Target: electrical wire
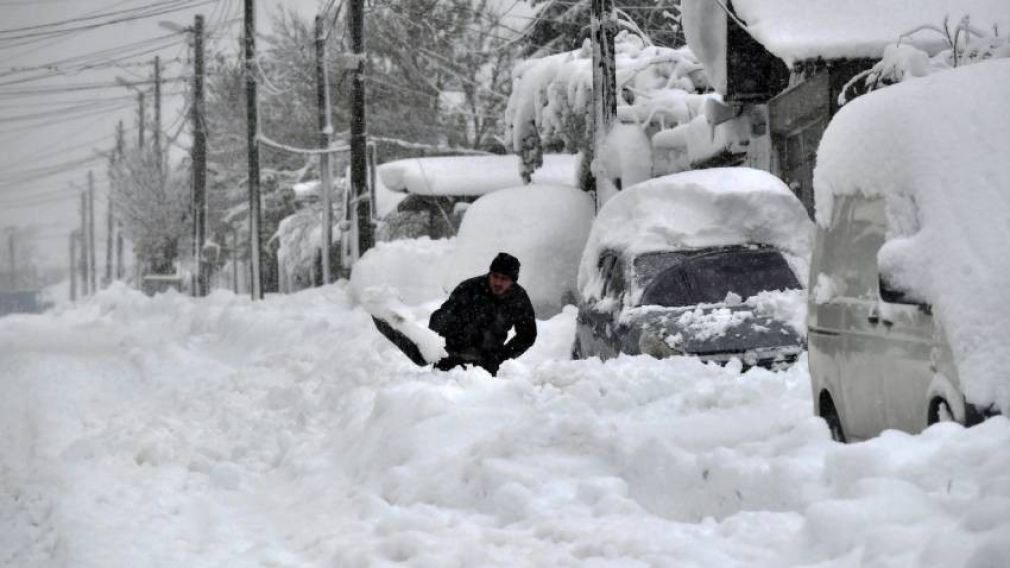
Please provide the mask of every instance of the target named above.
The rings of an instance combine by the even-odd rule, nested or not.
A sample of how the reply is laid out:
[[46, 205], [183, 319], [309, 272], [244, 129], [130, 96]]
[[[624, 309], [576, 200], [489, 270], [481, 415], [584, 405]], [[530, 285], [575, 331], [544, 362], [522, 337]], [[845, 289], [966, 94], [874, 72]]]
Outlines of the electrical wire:
[[[185, 10], [207, 4], [218, 2], [220, 0], [178, 0], [167, 3], [173, 7], [165, 7], [140, 13], [113, 19], [107, 21], [51, 31], [29, 32], [4, 37], [0, 37], [0, 41], [6, 41], [20, 39], [29, 39], [39, 37], [50, 37], [54, 35], [70, 33], [89, 30], [116, 24], [134, 21]], [[166, 5], [162, 1], [160, 5]]]

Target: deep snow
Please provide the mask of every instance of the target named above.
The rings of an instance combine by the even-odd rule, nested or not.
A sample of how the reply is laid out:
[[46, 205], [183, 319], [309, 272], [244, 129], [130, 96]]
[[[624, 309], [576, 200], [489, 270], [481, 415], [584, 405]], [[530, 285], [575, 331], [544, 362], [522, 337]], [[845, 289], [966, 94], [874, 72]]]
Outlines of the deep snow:
[[496, 380], [480, 369], [443, 373], [417, 368], [383, 340], [340, 284], [256, 302], [221, 291], [199, 301], [171, 293], [150, 299], [118, 285], [77, 307], [50, 314], [0, 318], [0, 565], [17, 567], [266, 566], [1001, 566], [1010, 555], [1010, 422], [1000, 417], [971, 430], [944, 423], [914, 437], [892, 431], [868, 442], [844, 446], [832, 442], [822, 421], [813, 418], [805, 362], [781, 373], [704, 365], [690, 358], [566, 361], [575, 322], [572, 308], [540, 325], [539, 343], [520, 360], [505, 364]]

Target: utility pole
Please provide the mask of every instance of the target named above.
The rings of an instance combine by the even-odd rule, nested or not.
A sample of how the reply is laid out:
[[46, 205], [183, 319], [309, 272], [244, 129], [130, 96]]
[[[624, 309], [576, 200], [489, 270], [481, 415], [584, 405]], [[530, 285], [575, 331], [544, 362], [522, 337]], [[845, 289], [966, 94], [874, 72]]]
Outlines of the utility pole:
[[[328, 149], [331, 144], [332, 129], [325, 49], [324, 19], [321, 14], [315, 17], [315, 34], [317, 98], [321, 148]], [[329, 152], [324, 152], [319, 155], [320, 183], [320, 190], [322, 201], [322, 227], [321, 258], [323, 281], [324, 286], [331, 283], [331, 272], [330, 251], [332, 240], [332, 211], [331, 200], [332, 176]]]
[[125, 268], [123, 262], [124, 241], [122, 234], [122, 223], [117, 221], [116, 242], [116, 276], [117, 280], [122, 280], [125, 276]]
[[237, 229], [232, 228], [231, 233], [231, 242], [232, 278], [232, 287], [235, 294], [239, 294], [238, 263], [238, 234]]
[[88, 252], [89, 258], [89, 287], [92, 293], [97, 292], [97, 278], [95, 230], [94, 207], [94, 189], [93, 174], [91, 170], [88, 173], [88, 188], [87, 192], [88, 198], [88, 244], [89, 248]]
[[17, 284], [16, 247], [16, 230], [14, 227], [10, 227], [7, 232], [8, 234], [9, 258], [10, 270], [10, 287], [12, 291], [17, 289]]
[[161, 144], [161, 75], [160, 56], [155, 56], [154, 61], [154, 117], [153, 140], [153, 148], [155, 156], [156, 170], [157, 170], [159, 185], [164, 182], [163, 169], [163, 160]]
[[[616, 115], [616, 71], [614, 38], [617, 28], [614, 16], [613, 0], [592, 0], [591, 31], [593, 50], [594, 145], [594, 164], [604, 164], [602, 153], [606, 151], [605, 142], [613, 126]], [[606, 200], [618, 191], [605, 168], [599, 166], [592, 168], [596, 183], [596, 202], [598, 210]]]
[[193, 139], [191, 153], [191, 159], [193, 171], [193, 187], [195, 238], [196, 280], [195, 295], [200, 298], [208, 293], [208, 270], [203, 257], [203, 248], [206, 237], [207, 208], [206, 201], [206, 136], [204, 118], [204, 60], [203, 45], [204, 19], [202, 15], [196, 15], [193, 28], [194, 40], [194, 68], [192, 113]]
[[138, 92], [138, 103], [139, 107], [138, 124], [138, 150], [142, 151], [145, 143], [145, 119], [146, 115], [145, 102], [145, 94], [142, 92]]
[[[108, 202], [107, 207], [106, 264], [105, 283], [107, 287], [113, 280], [114, 275], [113, 266], [113, 254], [115, 227], [114, 208], [114, 202], [111, 185], [110, 185], [107, 197]], [[114, 160], [118, 162], [123, 159], [124, 147], [125, 143], [124, 138], [124, 126], [122, 120], [117, 123], [116, 138], [116, 152]]]
[[82, 191], [80, 204], [81, 220], [80, 234], [81, 256], [80, 271], [81, 269], [81, 288], [82, 298], [89, 295], [88, 281], [89, 283], [88, 272], [87, 237], [87, 229], [88, 225], [87, 216], [88, 211], [87, 204], [87, 195], [86, 191]]
[[71, 232], [69, 239], [70, 251], [70, 294], [69, 298], [71, 302], [76, 302], [77, 298], [77, 279], [76, 274], [77, 268], [76, 264], [77, 246], [79, 235], [77, 230]]
[[249, 206], [251, 296], [253, 300], [263, 299], [261, 275], [260, 199], [258, 124], [256, 65], [254, 0], [244, 0], [244, 67], [247, 113], [247, 127]]
[[373, 244], [373, 228], [371, 222], [371, 209], [370, 194], [367, 185], [367, 174], [364, 69], [365, 62], [364, 51], [364, 11], [363, 0], [350, 0], [348, 13], [351, 44], [355, 65], [352, 74], [350, 99], [351, 113], [350, 136], [351, 171], [351, 185], [354, 197], [356, 230], [358, 238], [358, 255], [364, 254]]

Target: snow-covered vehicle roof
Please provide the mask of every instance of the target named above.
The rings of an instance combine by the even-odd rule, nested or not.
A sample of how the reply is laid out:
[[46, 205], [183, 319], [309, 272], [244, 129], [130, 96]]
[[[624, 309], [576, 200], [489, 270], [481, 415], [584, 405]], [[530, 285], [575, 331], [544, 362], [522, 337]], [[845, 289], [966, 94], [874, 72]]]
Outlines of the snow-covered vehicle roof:
[[[423, 195], [478, 196], [497, 190], [522, 185], [519, 156], [514, 155], [482, 155], [478, 156], [446, 156], [402, 159], [378, 165], [378, 175], [383, 184], [392, 191]], [[566, 154], [544, 154], [543, 165], [532, 175], [533, 183], [575, 186], [576, 155]]]
[[931, 304], [953, 350], [965, 395], [974, 403], [997, 402], [1005, 415], [1010, 411], [1010, 382], [1006, 375], [1006, 362], [1010, 355], [1010, 346], [1005, 339], [1010, 328], [1010, 262], [1006, 261], [1010, 230], [1010, 114], [1010, 59], [987, 61], [912, 80], [864, 95], [842, 108], [827, 128], [819, 149], [814, 178], [817, 224], [828, 226], [836, 195], [861, 193], [885, 198], [889, 226], [887, 240], [877, 256], [882, 271], [892, 284]]
[[783, 251], [803, 282], [813, 225], [800, 201], [780, 179], [769, 173], [749, 168], [735, 167], [688, 171], [652, 179], [624, 189], [606, 203], [598, 214], [586, 244], [579, 268], [579, 288], [584, 296], [598, 294], [597, 263], [602, 252], [608, 250], [617, 251], [628, 257], [650, 252], [711, 247], [750, 243], [770, 245]]

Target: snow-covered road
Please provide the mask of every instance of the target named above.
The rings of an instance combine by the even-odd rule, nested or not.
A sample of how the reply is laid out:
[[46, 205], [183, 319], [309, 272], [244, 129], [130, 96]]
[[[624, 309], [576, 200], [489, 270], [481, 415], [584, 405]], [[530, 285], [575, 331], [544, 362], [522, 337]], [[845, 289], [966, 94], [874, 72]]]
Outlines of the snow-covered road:
[[146, 567], [165, 566], [462, 566], [1007, 566], [1010, 559], [1010, 422], [1000, 417], [971, 430], [941, 424], [916, 437], [890, 431], [870, 442], [845, 446], [833, 443], [824, 424], [813, 417], [805, 361], [782, 373], [706, 366], [692, 359], [623, 358], [608, 362], [566, 360], [574, 325], [572, 308], [543, 323], [537, 347], [493, 378], [480, 370], [441, 373], [415, 367], [379, 337], [365, 312], [351, 304], [342, 284], [256, 303], [221, 291], [202, 301], [169, 294], [150, 299], [118, 285], [71, 311], [0, 319], [0, 566]]

